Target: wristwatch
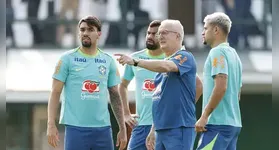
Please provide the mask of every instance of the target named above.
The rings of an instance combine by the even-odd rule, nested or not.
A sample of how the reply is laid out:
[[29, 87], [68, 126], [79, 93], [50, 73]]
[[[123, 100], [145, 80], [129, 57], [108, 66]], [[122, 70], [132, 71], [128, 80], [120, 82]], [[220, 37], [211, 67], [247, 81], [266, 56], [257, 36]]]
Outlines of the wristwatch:
[[133, 58], [134, 66], [137, 66], [139, 62], [139, 60], [134, 59]]

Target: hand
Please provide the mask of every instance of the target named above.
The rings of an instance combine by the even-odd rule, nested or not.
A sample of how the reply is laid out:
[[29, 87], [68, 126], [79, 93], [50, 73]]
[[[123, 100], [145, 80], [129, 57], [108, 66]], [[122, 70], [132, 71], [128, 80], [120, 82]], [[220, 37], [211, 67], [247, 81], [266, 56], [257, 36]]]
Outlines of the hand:
[[133, 59], [129, 56], [122, 54], [116, 54], [113, 56], [119, 56], [121, 57], [117, 58], [117, 60], [120, 64], [125, 65], [126, 64], [130, 65], [134, 65], [134, 63]]
[[207, 125], [208, 119], [207, 117], [203, 117], [203, 116], [196, 122], [195, 127], [196, 132], [204, 132], [208, 130], [206, 129], [205, 128], [206, 123]]
[[124, 116], [125, 122], [131, 127], [129, 128], [134, 128], [138, 123], [139, 122], [135, 119], [139, 118], [139, 116], [135, 114], [129, 114]]
[[48, 125], [47, 130], [48, 143], [53, 147], [56, 148], [58, 146], [59, 138], [59, 133], [57, 129], [56, 125]]
[[155, 150], [155, 132], [151, 130], [146, 139], [146, 144], [147, 150]]
[[121, 150], [125, 149], [125, 148], [127, 144], [127, 136], [126, 129], [123, 129], [119, 130], [119, 131], [117, 135], [117, 139], [116, 146], [120, 148], [118, 149]]

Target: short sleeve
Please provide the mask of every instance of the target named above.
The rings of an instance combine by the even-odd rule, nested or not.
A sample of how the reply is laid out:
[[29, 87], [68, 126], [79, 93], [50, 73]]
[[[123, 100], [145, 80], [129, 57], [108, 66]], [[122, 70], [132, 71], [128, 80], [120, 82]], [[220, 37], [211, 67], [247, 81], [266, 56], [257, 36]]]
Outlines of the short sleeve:
[[56, 79], [62, 82], [65, 82], [68, 76], [69, 72], [69, 63], [68, 59], [69, 59], [67, 55], [63, 55], [57, 63], [55, 69], [55, 71], [52, 77], [55, 79]]
[[220, 49], [215, 49], [217, 50], [213, 50], [210, 54], [211, 68], [211, 75], [212, 77], [218, 74], [224, 74], [228, 75], [228, 64], [226, 59], [225, 56]]
[[108, 78], [108, 87], [112, 87], [119, 84], [120, 82], [120, 75], [118, 69], [114, 60], [112, 60], [110, 66], [110, 68]]
[[184, 51], [181, 51], [174, 55], [170, 60], [174, 62], [177, 66], [180, 74], [181, 76], [185, 73], [189, 72], [193, 67], [193, 59], [189, 57], [192, 57], [192, 55], [189, 55], [188, 52], [183, 50]]
[[130, 81], [133, 79], [134, 75], [133, 69], [131, 65], [126, 65], [125, 68], [124, 72], [123, 79]]

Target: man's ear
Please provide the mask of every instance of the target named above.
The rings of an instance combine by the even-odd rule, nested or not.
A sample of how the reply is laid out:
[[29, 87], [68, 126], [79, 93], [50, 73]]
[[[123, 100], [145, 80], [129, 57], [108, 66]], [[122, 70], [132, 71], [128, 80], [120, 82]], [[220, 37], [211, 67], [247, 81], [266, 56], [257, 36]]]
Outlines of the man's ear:
[[97, 39], [100, 39], [101, 33], [99, 30], [97, 33], [97, 36], [98, 34]]
[[214, 33], [217, 34], [219, 29], [218, 25], [217, 27], [216, 25], [214, 28]]
[[179, 34], [177, 34], [177, 39], [180, 39], [181, 37], [181, 35]]

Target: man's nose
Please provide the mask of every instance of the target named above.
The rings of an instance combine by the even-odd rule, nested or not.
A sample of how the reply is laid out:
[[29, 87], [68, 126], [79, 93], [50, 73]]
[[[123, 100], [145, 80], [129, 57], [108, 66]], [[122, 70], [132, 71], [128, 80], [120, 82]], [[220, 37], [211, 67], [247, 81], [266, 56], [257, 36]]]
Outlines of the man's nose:
[[83, 35], [88, 36], [89, 35], [89, 31], [85, 30], [83, 33]]

